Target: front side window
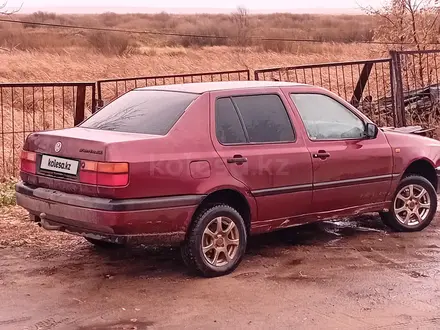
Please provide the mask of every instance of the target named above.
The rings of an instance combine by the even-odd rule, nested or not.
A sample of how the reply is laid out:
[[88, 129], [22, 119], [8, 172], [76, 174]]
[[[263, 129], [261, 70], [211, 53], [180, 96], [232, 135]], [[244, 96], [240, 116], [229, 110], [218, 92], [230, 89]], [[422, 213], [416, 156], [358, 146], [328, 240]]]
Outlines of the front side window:
[[315, 140], [330, 140], [353, 139], [362, 139], [365, 135], [365, 127], [364, 122], [351, 111], [335, 100], [325, 95], [319, 94], [291, 94], [291, 97], [302, 119], [310, 139]]
[[136, 133], [158, 135], [166, 135], [173, 126], [186, 110], [186, 109], [199, 95], [179, 92], [162, 91], [135, 90], [127, 93], [117, 99], [103, 108], [80, 125], [80, 127], [122, 132]]

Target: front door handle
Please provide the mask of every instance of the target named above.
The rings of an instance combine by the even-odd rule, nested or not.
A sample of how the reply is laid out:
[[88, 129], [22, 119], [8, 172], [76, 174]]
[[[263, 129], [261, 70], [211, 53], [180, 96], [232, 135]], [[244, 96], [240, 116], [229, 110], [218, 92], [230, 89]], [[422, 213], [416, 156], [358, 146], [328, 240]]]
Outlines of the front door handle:
[[324, 150], [319, 150], [318, 153], [314, 153], [313, 156], [313, 158], [326, 159], [330, 157], [330, 154]]
[[242, 165], [242, 164], [247, 162], [247, 158], [246, 158], [241, 155], [234, 155], [233, 158], [231, 158], [227, 159], [227, 163], [232, 164]]

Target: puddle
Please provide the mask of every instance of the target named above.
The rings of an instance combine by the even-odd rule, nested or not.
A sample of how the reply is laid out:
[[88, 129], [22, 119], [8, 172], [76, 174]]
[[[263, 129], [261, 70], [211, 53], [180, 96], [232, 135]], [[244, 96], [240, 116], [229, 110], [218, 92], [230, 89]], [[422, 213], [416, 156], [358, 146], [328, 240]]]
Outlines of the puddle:
[[243, 273], [233, 276], [233, 278], [238, 279], [251, 278], [259, 275], [261, 273], [257, 272], [246, 272], [248, 273]]
[[344, 221], [325, 221], [321, 223], [323, 230], [331, 234], [336, 235], [342, 237], [347, 237], [352, 236], [358, 234], [362, 232], [381, 233], [387, 233], [387, 230], [382, 223], [377, 217], [369, 216], [365, 216], [361, 218], [352, 219], [348, 219]]
[[78, 328], [78, 330], [145, 330], [154, 325], [154, 322], [141, 322], [134, 319], [126, 321], [120, 321], [109, 323], [103, 323], [81, 327]]
[[288, 264], [292, 266], [296, 266], [301, 264], [302, 263], [304, 259], [295, 259], [291, 261]]
[[413, 278], [428, 278], [429, 276], [425, 274], [415, 271], [412, 271], [407, 274]]
[[336, 246], [342, 242], [345, 238], [371, 234], [388, 234], [387, 228], [382, 223], [378, 216], [367, 214], [353, 219], [318, 222], [301, 226], [286, 229], [262, 235], [251, 237], [249, 244], [249, 255], [274, 256], [280, 256], [280, 250], [273, 249], [275, 247], [308, 246], [318, 245], [331, 246]]

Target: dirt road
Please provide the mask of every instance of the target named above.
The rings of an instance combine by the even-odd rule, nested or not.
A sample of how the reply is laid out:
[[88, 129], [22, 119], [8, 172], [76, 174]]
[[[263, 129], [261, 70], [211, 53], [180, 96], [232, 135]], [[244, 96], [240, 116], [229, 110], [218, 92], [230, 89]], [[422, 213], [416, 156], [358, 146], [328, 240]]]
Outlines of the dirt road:
[[324, 223], [284, 231], [252, 239], [246, 256], [241, 266], [230, 276], [212, 279], [195, 278], [187, 274], [177, 250], [167, 249], [156, 250], [136, 249], [107, 252], [97, 250], [81, 239], [61, 234], [48, 233], [25, 221], [25, 214], [17, 208], [2, 210], [0, 221], [0, 329], [81, 329], [86, 330], [121, 329], [368, 329], [440, 329], [440, 217], [423, 233], [399, 234], [388, 232], [375, 216], [366, 216], [347, 222]]

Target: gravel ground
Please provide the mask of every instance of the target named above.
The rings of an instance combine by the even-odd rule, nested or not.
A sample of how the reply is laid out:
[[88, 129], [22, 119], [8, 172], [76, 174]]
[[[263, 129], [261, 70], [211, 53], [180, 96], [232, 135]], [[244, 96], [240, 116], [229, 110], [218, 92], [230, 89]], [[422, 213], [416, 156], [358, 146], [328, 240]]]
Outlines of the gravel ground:
[[367, 215], [350, 220], [319, 223], [252, 238], [244, 261], [232, 275], [211, 279], [196, 278], [188, 274], [176, 249], [152, 249], [136, 248], [111, 251], [98, 250], [80, 238], [59, 233], [47, 232], [28, 222], [26, 213], [18, 207], [1, 208], [0, 223], [0, 329], [83, 329], [87, 330], [122, 329], [314, 329], [440, 329], [440, 285], [438, 280], [440, 268], [440, 226], [438, 218], [422, 233], [394, 233], [387, 231], [375, 215]]

